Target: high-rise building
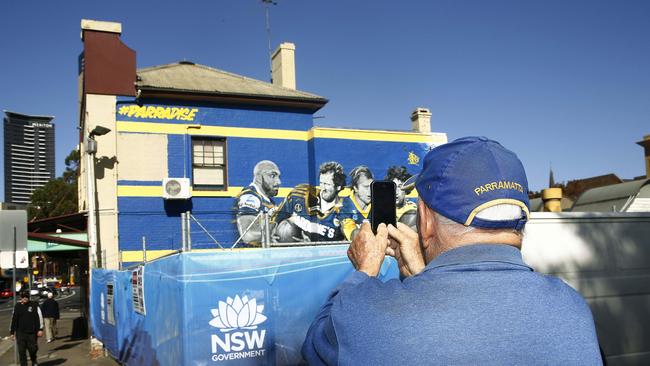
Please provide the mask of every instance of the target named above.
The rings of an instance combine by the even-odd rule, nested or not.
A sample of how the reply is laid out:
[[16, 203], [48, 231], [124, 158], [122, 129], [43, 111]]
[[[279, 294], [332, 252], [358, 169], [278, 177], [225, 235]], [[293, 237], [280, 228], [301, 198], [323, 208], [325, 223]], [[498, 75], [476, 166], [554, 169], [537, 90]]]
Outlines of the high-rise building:
[[43, 186], [51, 179], [55, 178], [55, 139], [54, 126], [52, 122], [53, 116], [33, 116], [8, 111], [4, 111], [4, 162], [5, 184], [5, 201], [18, 204], [28, 204], [33, 191]]

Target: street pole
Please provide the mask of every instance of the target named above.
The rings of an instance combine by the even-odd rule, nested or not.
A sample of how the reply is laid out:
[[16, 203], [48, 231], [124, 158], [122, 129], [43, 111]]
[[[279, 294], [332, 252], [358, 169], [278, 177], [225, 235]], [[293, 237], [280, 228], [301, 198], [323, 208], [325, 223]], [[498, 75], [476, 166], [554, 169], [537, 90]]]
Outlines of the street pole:
[[[17, 260], [16, 259], [17, 255], [16, 250], [17, 252], [17, 229], [15, 225], [13, 228], [13, 249], [14, 253], [13, 258], [13, 290], [14, 294], [13, 299], [13, 306], [15, 310], [17, 300], [16, 280], [16, 271], [17, 269], [16, 264]], [[14, 364], [18, 364], [18, 357], [17, 342], [17, 338], [14, 341]], [[12, 317], [13, 319], [13, 312]]]
[[86, 174], [87, 176], [87, 190], [88, 212], [88, 224], [87, 233], [90, 252], [90, 269], [96, 267], [96, 248], [97, 244], [96, 235], [95, 197], [94, 196], [94, 154], [96, 147], [95, 139], [87, 138], [86, 142], [87, 164]]
[[86, 139], [86, 165], [87, 187], [88, 220], [87, 235], [89, 246], [88, 279], [83, 298], [84, 303], [84, 314], [88, 332], [87, 336], [89, 337], [90, 341], [91, 350], [99, 348], [96, 340], [92, 335], [92, 325], [90, 319], [90, 289], [92, 285], [92, 271], [96, 266], [96, 248], [97, 244], [96, 235], [95, 197], [94, 170], [94, 154], [96, 150], [96, 143], [91, 134]]
[[[88, 279], [86, 287], [84, 289], [85, 295], [84, 297], [85, 301], [84, 308], [87, 316], [88, 334], [90, 338], [91, 350], [100, 349], [102, 344], [95, 338], [91, 336], [92, 330], [89, 313], [90, 309], [90, 292], [92, 285], [92, 270], [98, 266], [102, 267], [102, 258], [97, 258], [97, 223], [95, 197], [94, 157], [97, 151], [97, 143], [93, 136], [101, 136], [110, 132], [110, 129], [97, 124], [88, 134], [85, 140], [86, 166], [87, 186], [88, 222], [87, 232], [89, 247], [89, 252]], [[87, 125], [88, 121], [84, 119], [83, 124]]]

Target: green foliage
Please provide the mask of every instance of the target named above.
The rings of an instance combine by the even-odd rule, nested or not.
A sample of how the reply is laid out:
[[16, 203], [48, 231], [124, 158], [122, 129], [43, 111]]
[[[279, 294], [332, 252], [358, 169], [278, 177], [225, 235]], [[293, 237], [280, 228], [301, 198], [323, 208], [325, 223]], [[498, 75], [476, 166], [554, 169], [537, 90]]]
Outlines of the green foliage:
[[61, 177], [51, 180], [42, 187], [33, 192], [31, 198], [31, 204], [28, 210], [29, 221], [73, 213], [78, 212], [77, 180], [79, 161], [79, 150], [74, 150], [65, 158], [66, 169]]
[[70, 184], [76, 184], [77, 180], [77, 175], [79, 171], [80, 154], [79, 150], [75, 149], [65, 158], [66, 169], [63, 174], [64, 181]]

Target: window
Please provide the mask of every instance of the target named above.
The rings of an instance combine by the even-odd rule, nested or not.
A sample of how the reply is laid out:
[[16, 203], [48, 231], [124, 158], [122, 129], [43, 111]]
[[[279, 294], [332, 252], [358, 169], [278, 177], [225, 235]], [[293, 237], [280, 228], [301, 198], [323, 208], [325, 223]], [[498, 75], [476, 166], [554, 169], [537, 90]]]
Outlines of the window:
[[226, 140], [222, 138], [192, 138], [192, 168], [193, 186], [199, 188], [217, 190], [227, 190]]

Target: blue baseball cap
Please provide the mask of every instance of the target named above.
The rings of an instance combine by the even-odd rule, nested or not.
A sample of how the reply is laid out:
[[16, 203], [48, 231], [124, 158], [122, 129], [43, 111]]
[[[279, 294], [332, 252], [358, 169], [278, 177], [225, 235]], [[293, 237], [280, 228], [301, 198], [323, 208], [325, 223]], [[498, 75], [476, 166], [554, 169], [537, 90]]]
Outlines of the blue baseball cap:
[[[485, 137], [464, 137], [435, 148], [424, 157], [423, 169], [414, 181], [419, 196], [431, 209], [448, 218], [463, 225], [484, 228], [511, 228], [517, 230], [522, 229], [529, 218], [528, 183], [523, 165], [515, 154], [498, 143]], [[483, 219], [476, 216], [479, 211], [500, 204], [513, 204], [522, 208], [522, 218], [496, 221]]]

